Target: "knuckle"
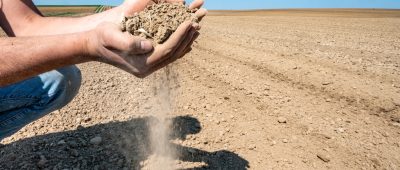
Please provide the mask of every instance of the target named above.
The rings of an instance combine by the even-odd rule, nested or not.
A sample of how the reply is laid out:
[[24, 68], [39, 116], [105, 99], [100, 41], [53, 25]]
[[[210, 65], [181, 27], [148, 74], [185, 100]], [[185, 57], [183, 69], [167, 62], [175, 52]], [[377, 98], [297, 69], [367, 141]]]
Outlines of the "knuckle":
[[165, 56], [171, 55], [172, 51], [173, 53], [173, 48], [164, 48], [163, 51], [162, 55]]
[[126, 49], [130, 51], [131, 52], [135, 52], [141, 49], [140, 41], [138, 41], [135, 39], [129, 39], [126, 43]]

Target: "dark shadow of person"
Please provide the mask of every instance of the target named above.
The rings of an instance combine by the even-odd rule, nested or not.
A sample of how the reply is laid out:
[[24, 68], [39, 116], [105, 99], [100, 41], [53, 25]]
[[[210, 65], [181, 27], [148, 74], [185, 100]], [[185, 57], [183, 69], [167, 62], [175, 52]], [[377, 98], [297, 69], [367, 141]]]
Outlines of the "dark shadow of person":
[[[152, 153], [149, 138], [149, 125], [158, 119], [151, 117], [142, 117], [123, 122], [114, 122], [87, 127], [80, 127], [75, 130], [49, 134], [25, 139], [8, 144], [0, 146], [0, 169], [81, 169], [79, 170], [94, 169], [98, 170], [107, 169], [140, 169], [143, 161], [147, 160]], [[219, 169], [240, 170], [247, 169], [249, 165], [248, 161], [236, 154], [232, 152], [224, 150], [213, 152], [209, 152], [194, 148], [186, 147], [171, 143], [171, 146], [176, 148], [177, 154], [177, 158], [182, 161], [191, 162], [200, 162], [204, 164], [203, 166], [190, 169]], [[171, 139], [179, 139], [184, 140], [187, 135], [200, 133], [201, 129], [200, 122], [195, 118], [187, 116], [180, 116], [172, 119], [172, 131], [169, 135]], [[100, 139], [94, 137], [102, 137]]]

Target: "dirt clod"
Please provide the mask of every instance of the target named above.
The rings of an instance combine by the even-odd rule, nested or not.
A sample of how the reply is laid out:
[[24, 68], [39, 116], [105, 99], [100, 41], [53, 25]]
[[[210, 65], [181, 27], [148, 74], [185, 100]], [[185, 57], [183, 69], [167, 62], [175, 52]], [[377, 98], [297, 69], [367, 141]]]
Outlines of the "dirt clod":
[[287, 123], [287, 119], [283, 117], [278, 117], [278, 122], [281, 123]]
[[193, 22], [199, 22], [193, 11], [186, 6], [182, 4], [178, 3], [160, 3], [158, 4], [150, 5], [144, 10], [134, 15], [135, 16], [125, 17], [121, 25], [123, 31], [127, 31], [133, 35], [151, 39], [155, 42], [153, 43], [161, 44], [167, 40], [170, 36], [178, 27], [181, 24], [185, 21], [189, 20]]
[[98, 145], [102, 142], [102, 138], [98, 136], [93, 138], [90, 140], [90, 143], [94, 145]]

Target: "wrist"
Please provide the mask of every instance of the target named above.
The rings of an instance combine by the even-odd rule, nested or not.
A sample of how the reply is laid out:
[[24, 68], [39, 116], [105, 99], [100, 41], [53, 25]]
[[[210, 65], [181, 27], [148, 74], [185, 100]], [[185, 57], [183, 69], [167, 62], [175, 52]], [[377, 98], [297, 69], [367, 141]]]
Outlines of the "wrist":
[[78, 36], [82, 39], [78, 41], [82, 43], [81, 45], [80, 43], [80, 49], [81, 47], [82, 55], [89, 61], [93, 61], [97, 59], [95, 58], [98, 58], [99, 54], [98, 56], [97, 44], [96, 46], [97, 41], [95, 39], [97, 38], [94, 30], [92, 30], [90, 31], [82, 32], [80, 36]]

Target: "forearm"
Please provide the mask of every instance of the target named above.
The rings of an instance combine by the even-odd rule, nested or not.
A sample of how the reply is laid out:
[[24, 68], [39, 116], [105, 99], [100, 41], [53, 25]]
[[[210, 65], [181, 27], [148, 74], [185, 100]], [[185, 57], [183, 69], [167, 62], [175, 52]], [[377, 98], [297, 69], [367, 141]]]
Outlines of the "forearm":
[[87, 54], [86, 41], [86, 33], [81, 33], [77, 34], [61, 35], [53, 36], [33, 37], [11, 38], [0, 38], [0, 87], [23, 80], [36, 75], [58, 68], [69, 65], [90, 61], [90, 59]]
[[50, 35], [54, 35], [74, 33], [86, 31], [93, 29], [101, 23], [104, 22], [117, 22], [114, 18], [121, 18], [122, 22], [122, 15], [118, 12], [119, 8], [115, 8], [115, 9], [92, 15], [83, 17], [42, 17], [40, 16], [26, 28], [16, 36], [33, 36]]
[[73, 33], [81, 32], [90, 30], [96, 27], [99, 23], [108, 21], [111, 22], [119, 22], [115, 20], [121, 18], [122, 21], [122, 15], [121, 8], [119, 7], [100, 13], [84, 17], [43, 17], [42, 15], [32, 2], [31, 0], [4, 0], [0, 5], [0, 23], [2, 27], [10, 37], [19, 36], [28, 36], [51, 35], [55, 35]]

